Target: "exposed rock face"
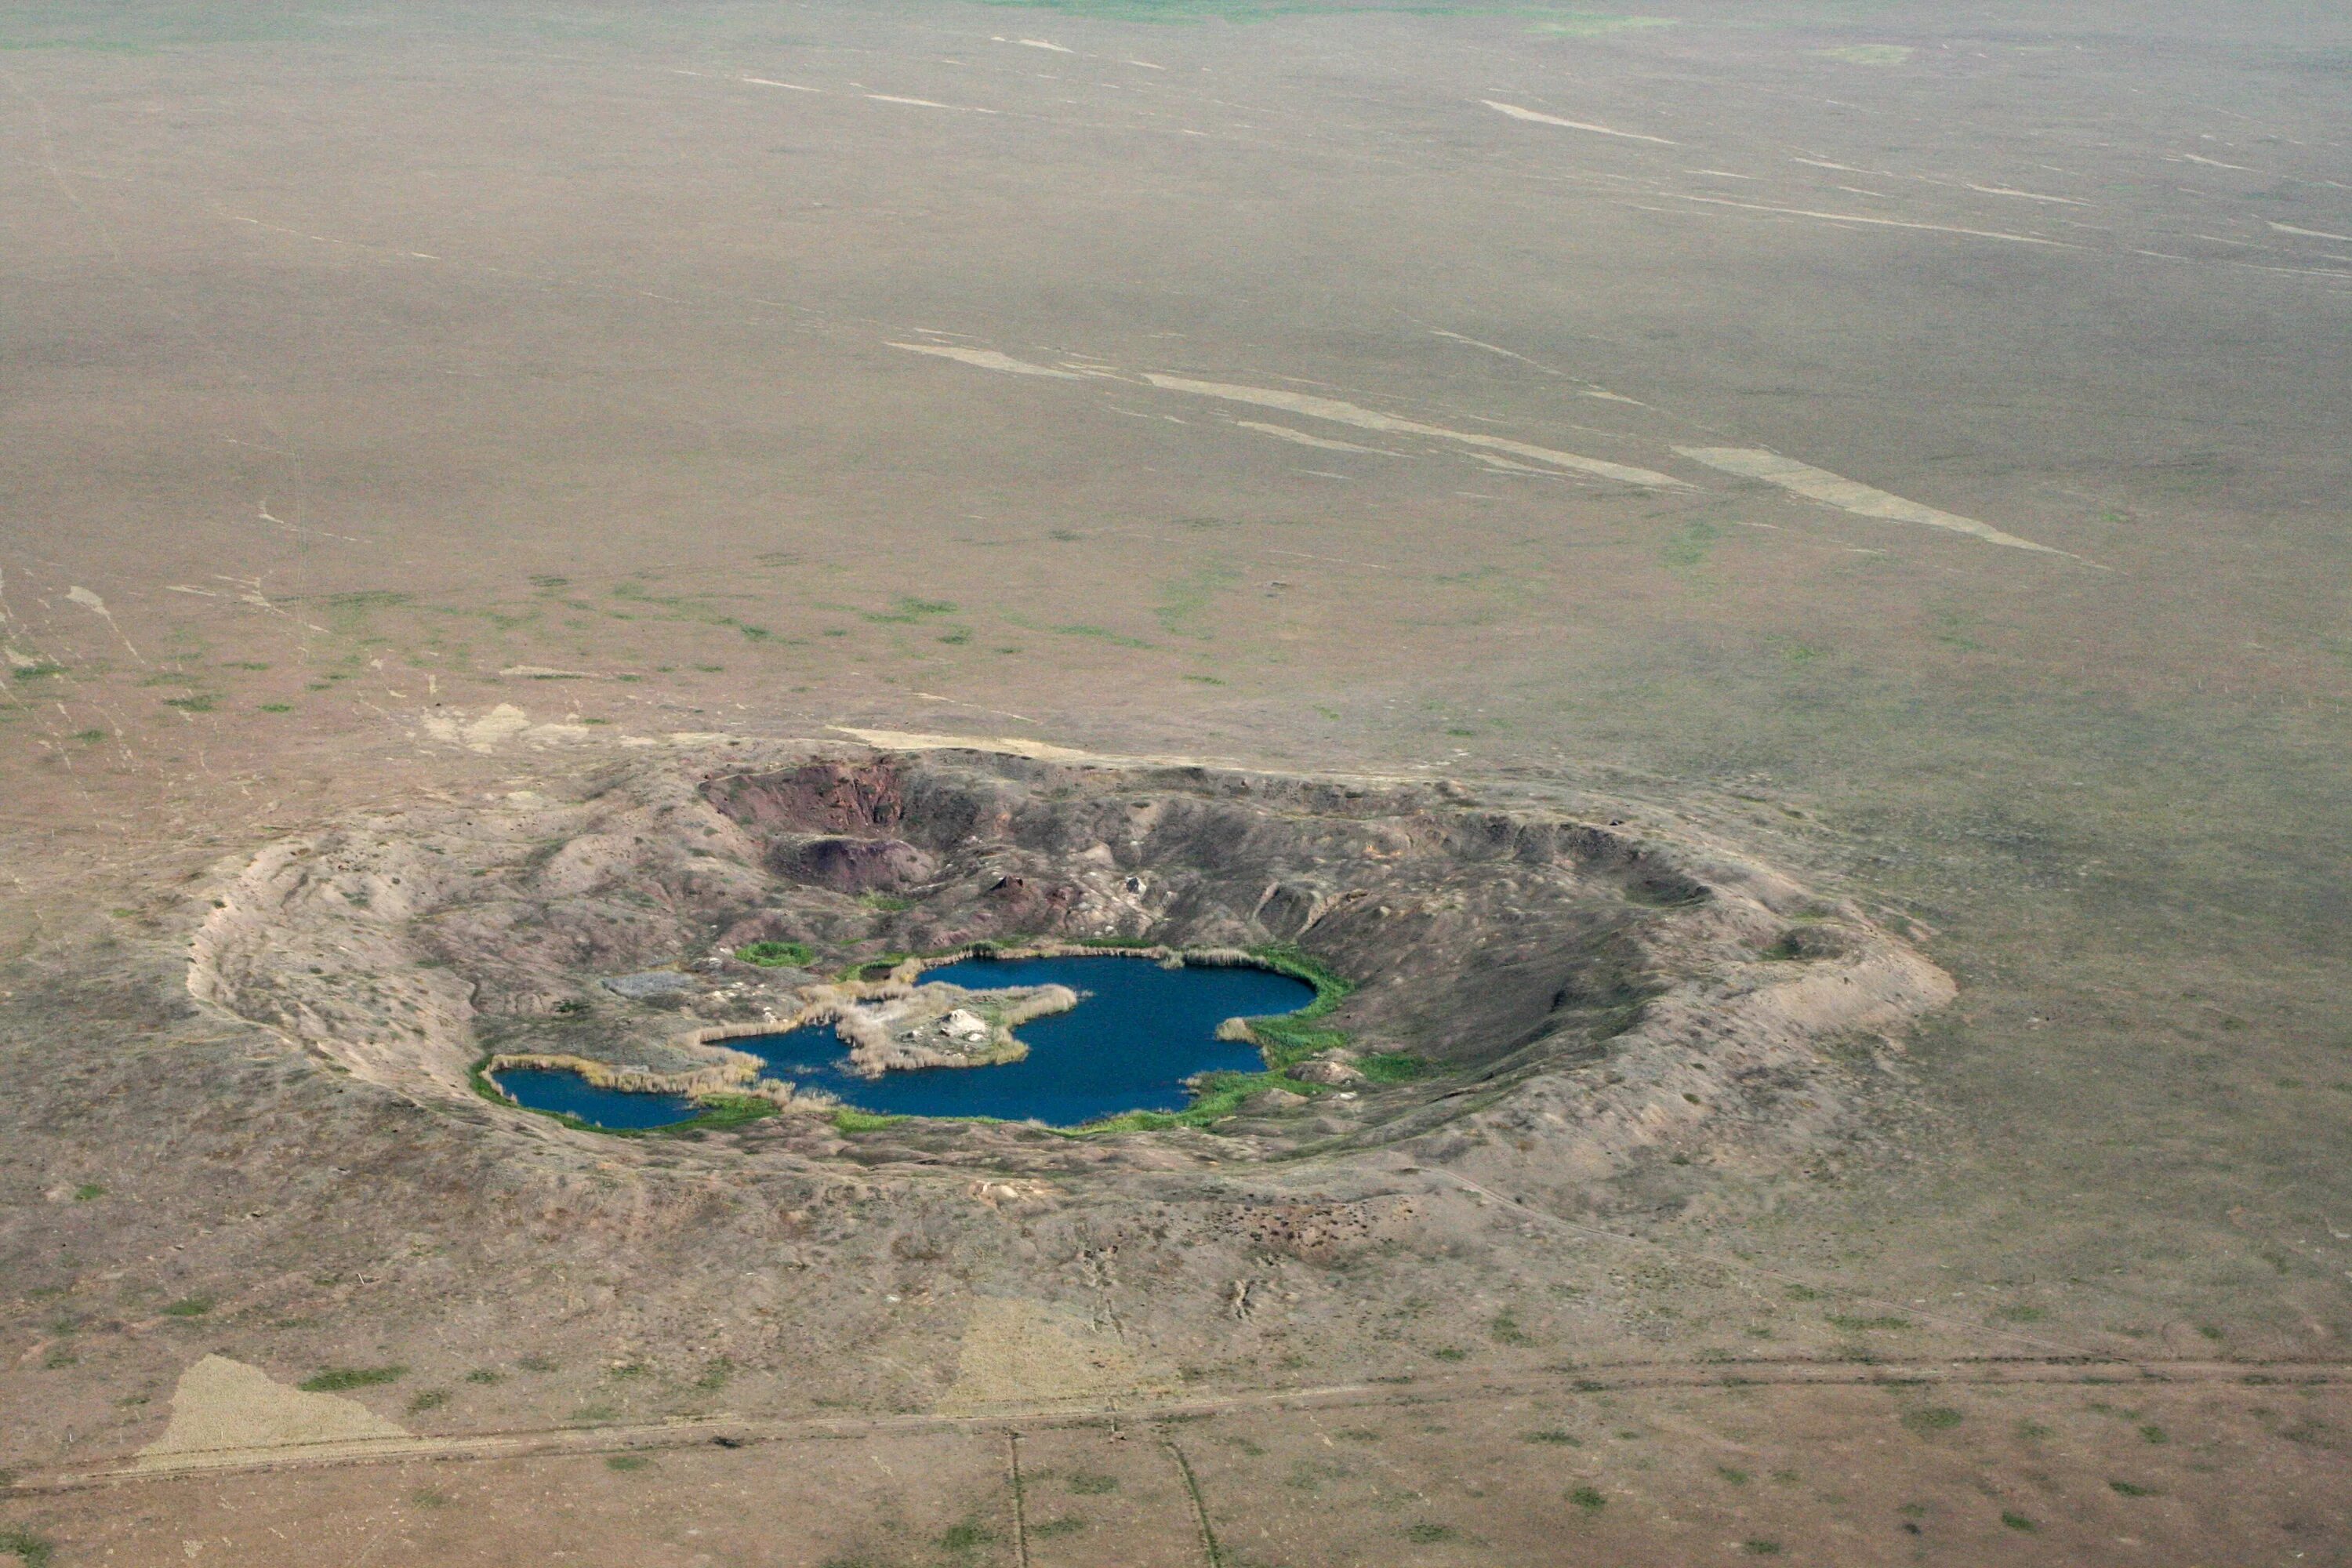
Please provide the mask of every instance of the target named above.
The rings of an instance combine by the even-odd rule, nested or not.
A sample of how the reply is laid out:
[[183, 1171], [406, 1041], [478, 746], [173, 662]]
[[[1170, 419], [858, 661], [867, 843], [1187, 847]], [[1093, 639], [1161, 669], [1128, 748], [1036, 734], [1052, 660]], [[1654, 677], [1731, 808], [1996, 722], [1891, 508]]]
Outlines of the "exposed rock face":
[[905, 817], [900, 772], [885, 763], [827, 761], [803, 766], [785, 780], [771, 773], [756, 779], [741, 774], [710, 780], [704, 788], [708, 797], [723, 811], [760, 831], [790, 830], [811, 833], [850, 834], [887, 834]]
[[[1947, 976], [1853, 906], [1820, 900], [1786, 877], [1671, 828], [1642, 834], [1574, 813], [1532, 789], [1293, 778], [1181, 768], [1084, 766], [972, 752], [834, 755], [782, 744], [713, 751], [723, 773], [652, 758], [612, 768], [564, 803], [536, 796], [505, 809], [425, 807], [282, 843], [226, 873], [191, 954], [190, 992], [274, 1026], [353, 1070], [429, 1099], [467, 1097], [467, 1069], [485, 1049], [594, 1059], [667, 1074], [699, 1072], [732, 1059], [704, 1037], [838, 1016], [845, 1037], [872, 1040], [871, 1067], [997, 1059], [1013, 1043], [1003, 1012], [964, 997], [908, 1018], [864, 1017], [879, 993], [704, 959], [753, 935], [810, 945], [817, 973], [840, 976], [879, 956], [1037, 938], [1237, 951], [1286, 942], [1357, 986], [1288, 1081], [1311, 1106], [1260, 1094], [1223, 1141], [1172, 1134], [1135, 1152], [1163, 1161], [1245, 1155], [1302, 1138], [1515, 1151], [1542, 1169], [1513, 1179], [1584, 1183], [1700, 1146], [1802, 1146], [1836, 1135], [1849, 1115], [1851, 1075], [1823, 1047], [1886, 1037], [1952, 994]], [[593, 978], [661, 969], [692, 981], [667, 996], [625, 1003]], [[1340, 1045], [1363, 1052], [1409, 1052], [1428, 1068], [1405, 1083], [1369, 1082]], [[976, 1157], [1019, 1164], [1021, 1132], [973, 1126], [958, 1133]], [[990, 1026], [984, 1039], [945, 1023], [959, 1005]]]
[[847, 894], [894, 890], [929, 881], [937, 872], [933, 858], [914, 846], [898, 839], [829, 837], [780, 845], [771, 857], [771, 865], [781, 876]]

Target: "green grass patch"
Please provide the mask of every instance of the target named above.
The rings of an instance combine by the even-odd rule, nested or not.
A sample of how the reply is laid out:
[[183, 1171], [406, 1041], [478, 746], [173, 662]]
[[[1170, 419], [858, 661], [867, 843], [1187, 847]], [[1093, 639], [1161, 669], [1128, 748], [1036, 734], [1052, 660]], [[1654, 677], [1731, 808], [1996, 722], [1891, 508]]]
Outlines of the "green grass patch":
[[804, 943], [776, 941], [759, 941], [737, 948], [734, 956], [740, 962], [762, 967], [806, 967], [814, 961], [814, 951]]
[[1669, 570], [1688, 572], [1704, 566], [1721, 531], [1713, 525], [1703, 521], [1692, 521], [1660, 548], [1661, 560]]
[[608, 1468], [617, 1472], [632, 1472], [648, 1468], [653, 1462], [649, 1457], [636, 1454], [613, 1455], [605, 1460]]
[[1286, 1015], [1248, 1020], [1250, 1031], [1269, 1068], [1277, 1072], [1319, 1052], [1346, 1047], [1349, 1038], [1345, 1031], [1320, 1025], [1319, 1021], [1336, 1010], [1355, 989], [1355, 985], [1294, 945], [1276, 944], [1250, 950], [1252, 956], [1269, 969], [1314, 986], [1317, 995], [1307, 1005]]
[[89, 729], [75, 733], [68, 738], [82, 744], [92, 744], [101, 742], [108, 737], [103, 730]]
[[1074, 1493], [1081, 1495], [1106, 1495], [1119, 1490], [1119, 1481], [1116, 1477], [1107, 1474], [1080, 1471], [1073, 1471], [1067, 1480], [1068, 1489]]
[[92, 1183], [81, 1184], [75, 1189], [73, 1195], [74, 1201], [80, 1202], [91, 1201], [105, 1195], [107, 1189], [101, 1184]]
[[905, 1119], [897, 1115], [869, 1112], [844, 1105], [836, 1109], [831, 1119], [836, 1131], [845, 1134], [879, 1131]]
[[206, 713], [214, 710], [216, 700], [211, 694], [196, 694], [184, 697], [164, 700], [164, 705], [190, 713]]
[[26, 1568], [46, 1568], [52, 1562], [55, 1549], [51, 1542], [28, 1531], [18, 1529], [0, 1530], [0, 1554], [14, 1553]]
[[423, 1414], [444, 1406], [449, 1402], [450, 1394], [446, 1390], [422, 1390], [408, 1402], [407, 1410], [412, 1415]]
[[210, 1313], [215, 1304], [215, 1299], [209, 1296], [195, 1295], [187, 1297], [173, 1302], [162, 1309], [163, 1315], [184, 1319], [192, 1319]]
[[1608, 1500], [1602, 1493], [1593, 1487], [1587, 1485], [1570, 1489], [1567, 1494], [1568, 1500], [1580, 1510], [1589, 1514], [1598, 1512], [1604, 1509]]
[[1235, 1113], [1242, 1102], [1262, 1089], [1277, 1086], [1298, 1092], [1307, 1088], [1285, 1079], [1278, 1071], [1257, 1073], [1221, 1072], [1203, 1074], [1196, 1079], [1195, 1099], [1180, 1111], [1132, 1110], [1070, 1130], [1070, 1135], [1094, 1135], [1122, 1132], [1160, 1131], [1203, 1125]]
[[887, 913], [901, 912], [914, 907], [914, 900], [901, 896], [875, 892], [860, 895], [859, 902], [865, 907], [875, 911]]
[[1864, 1316], [1843, 1314], [1830, 1314], [1826, 1320], [1832, 1326], [1849, 1331], [1908, 1330], [1914, 1326], [1908, 1319], [1895, 1315]]
[[1139, 649], [1148, 649], [1156, 646], [1142, 639], [1117, 633], [1102, 626], [1085, 624], [1073, 624], [1052, 627], [1053, 631], [1059, 635], [1094, 639], [1106, 642], [1118, 647]]
[[937, 1539], [940, 1549], [956, 1557], [969, 1559], [996, 1540], [994, 1533], [975, 1521], [967, 1520], [951, 1526]]
[[29, 681], [61, 676], [66, 673], [66, 667], [53, 662], [40, 662], [17, 668], [14, 672], [14, 679], [20, 681]]
[[1958, 1410], [1945, 1406], [1928, 1406], [1906, 1412], [1901, 1416], [1902, 1426], [1916, 1433], [1924, 1433], [1948, 1430], [1962, 1425], [1965, 1416]]
[[1430, 1076], [1437, 1070], [1433, 1065], [1420, 1057], [1405, 1052], [1377, 1052], [1360, 1058], [1355, 1064], [1370, 1082], [1388, 1085], [1412, 1081]]
[[404, 1376], [408, 1369], [402, 1364], [369, 1368], [327, 1368], [296, 1384], [300, 1391], [315, 1393], [331, 1393], [393, 1383]]

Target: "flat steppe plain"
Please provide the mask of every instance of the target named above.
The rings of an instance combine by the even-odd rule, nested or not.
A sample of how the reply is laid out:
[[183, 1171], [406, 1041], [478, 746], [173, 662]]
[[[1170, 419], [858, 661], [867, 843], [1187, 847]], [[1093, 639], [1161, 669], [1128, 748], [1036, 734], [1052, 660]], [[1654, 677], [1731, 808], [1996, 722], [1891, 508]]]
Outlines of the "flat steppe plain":
[[[2335, 1563], [2349, 1556], [2352, 993], [2346, 883], [2352, 36], [2337, 14], [2170, 5], [1677, 5], [1656, 13], [1188, 5], [55, 4], [0, 16], [0, 1562], [469, 1563]], [[218, 882], [271, 842], [366, 814], [577, 799], [610, 760], [852, 732], [1561, 792], [1707, 831], [1907, 932], [1958, 983], [1958, 999], [1866, 1063], [1850, 1136], [1807, 1157], [1666, 1165], [1584, 1207], [1530, 1205], [1447, 1164], [1218, 1166], [993, 1181], [918, 1141], [866, 1142], [747, 1175], [723, 1142], [622, 1145], [414, 1103], [186, 993], [187, 946]], [[1320, 1226], [1344, 1207], [1370, 1241], [1252, 1229], [1270, 1211]]]

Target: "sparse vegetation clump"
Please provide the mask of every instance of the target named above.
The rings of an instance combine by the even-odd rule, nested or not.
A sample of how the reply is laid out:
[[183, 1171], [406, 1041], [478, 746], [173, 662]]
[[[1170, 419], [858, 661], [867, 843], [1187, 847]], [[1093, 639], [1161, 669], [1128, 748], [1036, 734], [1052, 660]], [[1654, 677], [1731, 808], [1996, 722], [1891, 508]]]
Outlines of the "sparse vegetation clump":
[[0, 1554], [14, 1554], [26, 1568], [48, 1568], [54, 1560], [55, 1545], [48, 1539], [24, 1529], [0, 1529]]
[[740, 962], [764, 968], [805, 968], [814, 962], [814, 952], [807, 945], [794, 942], [764, 940], [742, 945], [735, 951], [735, 957]]
[[1907, 1411], [1901, 1417], [1902, 1425], [1911, 1431], [1921, 1434], [1949, 1430], [1961, 1425], [1964, 1418], [1960, 1410], [1947, 1406], [1928, 1406]]
[[301, 1391], [314, 1393], [339, 1393], [353, 1389], [391, 1384], [406, 1375], [407, 1367], [397, 1364], [366, 1368], [326, 1368], [296, 1384]]

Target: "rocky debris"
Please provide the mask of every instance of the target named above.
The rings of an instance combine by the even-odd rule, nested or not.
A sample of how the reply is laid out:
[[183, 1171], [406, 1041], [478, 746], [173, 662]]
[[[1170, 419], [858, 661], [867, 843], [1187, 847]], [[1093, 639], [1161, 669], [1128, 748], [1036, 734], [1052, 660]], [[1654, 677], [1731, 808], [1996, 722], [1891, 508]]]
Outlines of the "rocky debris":
[[1256, 1248], [1318, 1262], [1329, 1262], [1369, 1246], [1408, 1237], [1419, 1214], [1415, 1200], [1401, 1196], [1387, 1196], [1353, 1201], [1308, 1201], [1272, 1202], [1248, 1205], [1232, 1214], [1229, 1226]]
[[1287, 1076], [1299, 1081], [1331, 1088], [1350, 1088], [1370, 1081], [1361, 1070], [1337, 1052], [1299, 1062], [1289, 1069]]
[[625, 998], [637, 1000], [694, 991], [698, 987], [691, 975], [672, 971], [649, 971], [636, 973], [603, 978], [599, 983], [607, 990]]

